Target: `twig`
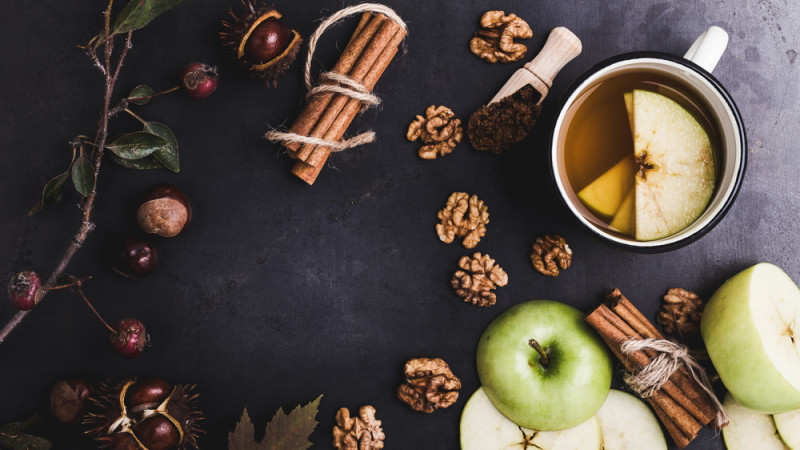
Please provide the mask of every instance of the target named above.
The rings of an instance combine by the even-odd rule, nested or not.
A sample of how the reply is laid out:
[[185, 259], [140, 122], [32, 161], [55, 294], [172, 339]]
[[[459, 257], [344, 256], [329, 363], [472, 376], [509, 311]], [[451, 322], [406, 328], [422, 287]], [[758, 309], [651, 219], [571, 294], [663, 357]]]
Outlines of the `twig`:
[[[110, 0], [104, 14], [104, 58], [105, 62], [102, 66], [105, 79], [105, 90], [103, 106], [94, 140], [97, 144], [94, 154], [93, 166], [94, 170], [94, 182], [91, 192], [84, 200], [81, 208], [82, 216], [79, 229], [72, 238], [61, 259], [43, 287], [42, 299], [47, 294], [48, 290], [55, 286], [58, 278], [64, 271], [76, 252], [80, 249], [89, 234], [96, 227], [91, 220], [92, 211], [97, 193], [97, 186], [104, 148], [108, 135], [108, 121], [112, 94], [123, 63], [131, 46], [132, 31], [128, 33], [122, 50], [113, 71], [111, 61], [113, 46], [113, 41], [110, 31], [110, 19], [113, 0]], [[0, 331], [0, 344], [2, 344], [10, 333], [25, 317], [31, 311], [19, 311]], [[99, 63], [97, 56], [90, 53], [90, 57]]]

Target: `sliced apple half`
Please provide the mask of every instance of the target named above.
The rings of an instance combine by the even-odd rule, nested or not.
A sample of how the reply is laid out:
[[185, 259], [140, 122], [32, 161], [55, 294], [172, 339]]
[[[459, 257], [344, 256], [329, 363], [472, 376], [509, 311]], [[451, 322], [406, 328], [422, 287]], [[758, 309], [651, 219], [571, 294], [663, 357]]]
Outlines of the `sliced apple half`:
[[800, 290], [788, 275], [772, 264], [760, 263], [737, 274], [728, 280], [712, 295], [703, 312], [701, 323], [701, 334], [711, 360], [723, 383], [739, 404], [766, 414], [778, 414], [800, 408]]
[[800, 450], [800, 409], [793, 411], [774, 415], [773, 418], [777, 429], [781, 438], [786, 445], [793, 450]]
[[692, 114], [675, 101], [660, 94], [644, 90], [633, 90], [633, 112], [636, 196], [635, 200], [636, 220], [636, 240], [655, 240], [675, 234], [688, 226], [702, 214], [709, 202], [715, 187], [716, 172], [714, 151], [707, 132]]
[[622, 391], [612, 389], [596, 416], [599, 423], [603, 440], [603, 450], [638, 450], [643, 449], [654, 450], [667, 449], [667, 444], [659, 423], [651, 409], [641, 399]]
[[783, 450], [787, 449], [777, 432], [775, 424], [771, 416], [741, 406], [728, 392], [723, 402], [723, 406], [730, 418], [730, 422], [722, 431], [727, 450]]
[[509, 420], [496, 409], [481, 387], [476, 390], [466, 404], [462, 413], [460, 424], [460, 438], [462, 450], [513, 450], [536, 449], [547, 450], [602, 449], [601, 431], [597, 420], [595, 416], [575, 427], [558, 431], [537, 431], [521, 427]]
[[634, 176], [635, 170], [634, 159], [632, 155], [625, 157], [579, 192], [578, 196], [583, 203], [591, 210], [598, 215], [608, 218], [612, 217], [619, 208], [627, 193], [634, 186]]

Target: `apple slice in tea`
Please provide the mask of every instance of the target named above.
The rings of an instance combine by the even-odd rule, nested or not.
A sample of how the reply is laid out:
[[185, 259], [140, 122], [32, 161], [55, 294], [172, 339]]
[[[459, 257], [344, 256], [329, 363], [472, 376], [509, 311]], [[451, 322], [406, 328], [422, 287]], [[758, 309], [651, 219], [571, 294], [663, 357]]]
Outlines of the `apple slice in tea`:
[[476, 390], [467, 402], [462, 413], [460, 425], [461, 450], [520, 450], [531, 449], [554, 450], [590, 450], [602, 448], [602, 440], [600, 428], [597, 420], [594, 416], [575, 427], [557, 431], [536, 431], [519, 426], [499, 412], [481, 387]]
[[610, 223], [610, 227], [624, 234], [631, 236], [635, 236], [635, 188], [631, 188], [614, 216]]
[[598, 178], [593, 181], [578, 193], [580, 200], [591, 210], [595, 213], [606, 218], [612, 217], [619, 208], [628, 192], [634, 186], [634, 178], [635, 168], [633, 156], [627, 156], [617, 163]]
[[730, 419], [730, 423], [722, 431], [725, 445], [728, 450], [783, 450], [788, 449], [779, 437], [773, 420], [770, 415], [748, 409], [738, 403], [728, 392], [723, 402], [723, 406]]
[[675, 234], [688, 226], [702, 214], [709, 202], [715, 187], [716, 172], [714, 151], [708, 133], [693, 115], [674, 100], [660, 94], [644, 90], [633, 90], [633, 104], [634, 150], [636, 169], [635, 184], [636, 240], [655, 240]]

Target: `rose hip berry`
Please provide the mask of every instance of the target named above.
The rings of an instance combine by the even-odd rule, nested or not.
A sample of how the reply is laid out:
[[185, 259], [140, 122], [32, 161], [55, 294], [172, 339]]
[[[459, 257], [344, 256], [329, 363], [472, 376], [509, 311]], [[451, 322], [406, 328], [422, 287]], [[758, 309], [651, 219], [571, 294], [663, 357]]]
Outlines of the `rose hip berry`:
[[70, 380], [57, 382], [51, 390], [50, 399], [50, 410], [55, 419], [61, 422], [73, 424], [78, 422], [85, 410], [86, 400], [91, 393], [92, 387], [85, 380], [79, 379], [74, 379]]
[[181, 85], [188, 96], [198, 99], [202, 99], [211, 95], [216, 89], [219, 83], [218, 72], [216, 67], [210, 66], [202, 63], [194, 62], [184, 67], [180, 73]]
[[118, 354], [126, 358], [133, 358], [139, 356], [143, 351], [145, 346], [149, 344], [149, 338], [144, 325], [141, 321], [131, 318], [125, 318], [120, 321], [111, 333], [110, 338], [112, 349]]
[[283, 22], [279, 19], [274, 17], [270, 17], [259, 24], [253, 31], [247, 41], [245, 49], [249, 58], [256, 61], [264, 62], [272, 60], [282, 53], [287, 48], [291, 41], [293, 36], [291, 29]]
[[137, 210], [137, 221], [140, 227], [145, 233], [154, 234], [164, 237], [173, 237], [178, 235], [191, 223], [192, 209], [186, 197], [180, 189], [170, 184], [159, 184], [151, 187], [145, 194], [144, 200]]
[[154, 272], [158, 265], [158, 255], [155, 247], [148, 241], [129, 235], [123, 235], [114, 242], [111, 247], [110, 261], [112, 269], [119, 274], [128, 278], [135, 279], [148, 275]]
[[42, 295], [42, 291], [41, 287], [42, 283], [40, 277], [34, 271], [23, 271], [14, 275], [10, 280], [7, 289], [8, 296], [12, 304], [18, 309], [24, 311], [32, 309], [39, 301]]

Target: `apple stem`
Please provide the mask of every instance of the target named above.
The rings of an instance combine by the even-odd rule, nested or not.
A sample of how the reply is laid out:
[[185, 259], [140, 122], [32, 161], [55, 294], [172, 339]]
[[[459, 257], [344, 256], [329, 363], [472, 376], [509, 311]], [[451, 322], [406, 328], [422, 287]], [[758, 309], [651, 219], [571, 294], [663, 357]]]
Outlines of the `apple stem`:
[[540, 356], [540, 363], [546, 368], [549, 364], [549, 359], [547, 354], [538, 342], [534, 339], [530, 339], [528, 342], [529, 346], [536, 350]]

